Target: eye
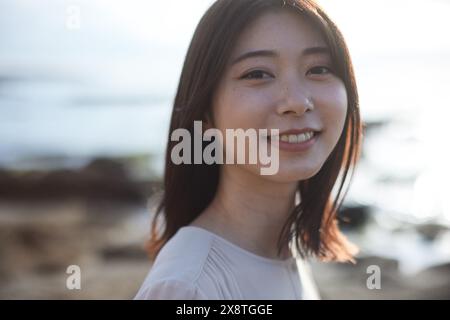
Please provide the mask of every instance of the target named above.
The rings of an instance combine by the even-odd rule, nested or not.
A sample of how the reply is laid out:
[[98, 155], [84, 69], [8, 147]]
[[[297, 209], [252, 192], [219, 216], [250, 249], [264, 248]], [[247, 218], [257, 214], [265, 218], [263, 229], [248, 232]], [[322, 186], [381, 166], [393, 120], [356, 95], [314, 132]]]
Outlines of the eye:
[[333, 73], [333, 72], [329, 67], [323, 66], [318, 66], [311, 68], [308, 72], [308, 74], [319, 75], [324, 75]]
[[241, 79], [246, 80], [260, 80], [265, 78], [265, 76], [270, 78], [273, 78], [273, 76], [269, 73], [262, 70], [255, 70], [248, 73], [241, 77]]

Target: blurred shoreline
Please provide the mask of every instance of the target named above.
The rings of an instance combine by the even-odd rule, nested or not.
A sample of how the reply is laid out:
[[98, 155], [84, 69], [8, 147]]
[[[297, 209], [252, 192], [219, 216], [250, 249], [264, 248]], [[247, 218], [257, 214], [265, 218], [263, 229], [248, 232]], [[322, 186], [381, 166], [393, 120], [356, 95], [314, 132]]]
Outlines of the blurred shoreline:
[[[0, 169], [0, 283], [0, 299], [131, 299], [135, 294], [151, 265], [144, 248], [149, 229], [150, 217], [149, 199], [160, 189], [161, 185], [157, 179], [150, 179], [148, 175], [140, 176], [130, 169], [130, 163], [136, 163], [135, 158], [117, 159], [97, 158], [78, 169], [34, 170], [12, 170]], [[82, 290], [68, 290], [65, 286], [67, 266], [75, 264], [79, 265], [82, 271]]]
[[[97, 158], [77, 169], [35, 170], [0, 170], [0, 280], [3, 284], [0, 289], [0, 299], [129, 299], [133, 297], [152, 265], [144, 249], [149, 230], [153, 197], [162, 189], [161, 180], [148, 174], [135, 174], [143, 171], [130, 169], [137, 163], [132, 157], [119, 159]], [[378, 223], [374, 208], [354, 203], [347, 203], [340, 212], [343, 230], [361, 249], [356, 265], [312, 262], [312, 270], [323, 299], [450, 299], [450, 253], [438, 252], [434, 248], [450, 239], [449, 229], [441, 225], [397, 223], [394, 229], [387, 228], [388, 222]], [[69, 291], [65, 288], [66, 268], [73, 264], [80, 265], [82, 272], [82, 290]], [[379, 265], [382, 271], [382, 290], [370, 290], [366, 288], [367, 270], [368, 265]], [[404, 253], [411, 254], [406, 261], [429, 260], [429, 264], [423, 264], [406, 274], [402, 267]], [[433, 259], [433, 254], [444, 259]]]

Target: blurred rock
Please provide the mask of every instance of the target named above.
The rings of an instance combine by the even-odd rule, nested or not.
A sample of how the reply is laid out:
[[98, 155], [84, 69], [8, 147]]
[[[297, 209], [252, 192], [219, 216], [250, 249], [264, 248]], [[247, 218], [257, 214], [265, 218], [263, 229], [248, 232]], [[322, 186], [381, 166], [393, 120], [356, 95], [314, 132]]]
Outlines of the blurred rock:
[[131, 245], [119, 246], [106, 248], [101, 251], [101, 255], [103, 259], [107, 261], [116, 260], [148, 260], [148, 254], [144, 251], [142, 246], [137, 246], [133, 244]]
[[386, 119], [379, 119], [381, 120], [364, 121], [363, 126], [363, 130], [364, 136], [368, 135], [373, 133], [373, 131], [376, 131], [384, 127], [390, 123], [390, 120]]
[[[406, 275], [401, 273], [398, 267], [398, 261], [377, 256], [367, 256], [363, 257], [359, 257], [356, 264], [323, 263], [317, 262], [312, 263], [312, 270], [322, 298], [325, 299], [353, 300], [384, 299], [450, 299], [450, 278], [449, 276], [450, 268], [447, 264], [442, 266], [430, 268], [416, 274]], [[370, 289], [367, 284], [368, 279], [373, 273], [368, 266], [378, 266], [380, 271], [380, 289]]]
[[432, 223], [422, 223], [424, 224], [420, 224], [415, 227], [416, 231], [424, 237], [426, 241], [431, 241], [435, 240], [438, 236], [442, 234], [443, 232], [448, 231], [448, 227], [445, 226], [440, 224]]
[[[143, 220], [146, 208], [115, 203], [95, 202], [95, 205], [79, 200], [59, 201], [32, 203], [0, 202], [0, 283], [0, 299], [130, 299], [135, 295], [151, 265], [143, 246], [148, 234], [148, 219]], [[71, 265], [81, 266], [82, 290], [71, 291], [66, 288], [67, 268]]]
[[340, 224], [341, 228], [347, 230], [359, 229], [366, 225], [369, 221], [371, 214], [371, 207], [366, 205], [354, 204], [346, 204], [341, 206], [340, 210], [338, 212], [338, 217]]
[[25, 199], [60, 199], [77, 197], [85, 199], [103, 199], [134, 203], [145, 203], [146, 199], [152, 194], [154, 190], [159, 188], [160, 183], [151, 181], [139, 182], [133, 181], [128, 174], [125, 165], [115, 160], [98, 158], [94, 160], [84, 168], [80, 170], [60, 170], [50, 171], [10, 172], [0, 170], [0, 199], [14, 199], [18, 200]]

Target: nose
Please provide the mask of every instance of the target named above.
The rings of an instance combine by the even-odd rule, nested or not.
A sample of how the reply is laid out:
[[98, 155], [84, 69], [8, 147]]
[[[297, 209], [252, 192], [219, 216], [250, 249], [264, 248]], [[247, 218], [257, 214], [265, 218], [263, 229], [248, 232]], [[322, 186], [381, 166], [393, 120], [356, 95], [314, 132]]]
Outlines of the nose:
[[289, 115], [301, 116], [305, 113], [314, 109], [314, 104], [312, 99], [307, 89], [302, 86], [299, 81], [292, 81], [284, 84], [281, 90], [281, 98], [279, 103], [277, 107], [277, 113], [280, 115]]

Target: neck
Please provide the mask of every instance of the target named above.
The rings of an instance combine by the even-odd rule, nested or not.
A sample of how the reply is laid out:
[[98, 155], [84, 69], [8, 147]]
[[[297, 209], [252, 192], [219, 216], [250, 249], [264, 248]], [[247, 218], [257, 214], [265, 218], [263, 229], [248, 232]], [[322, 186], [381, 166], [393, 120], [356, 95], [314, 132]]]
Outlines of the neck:
[[274, 182], [252, 173], [238, 166], [223, 166], [217, 193], [209, 207], [196, 219], [191, 224], [210, 230], [243, 248], [256, 254], [273, 259], [285, 259], [292, 256], [287, 244], [283, 249], [279, 257], [278, 252], [278, 240], [283, 227], [295, 204], [296, 183], [280, 183]]

